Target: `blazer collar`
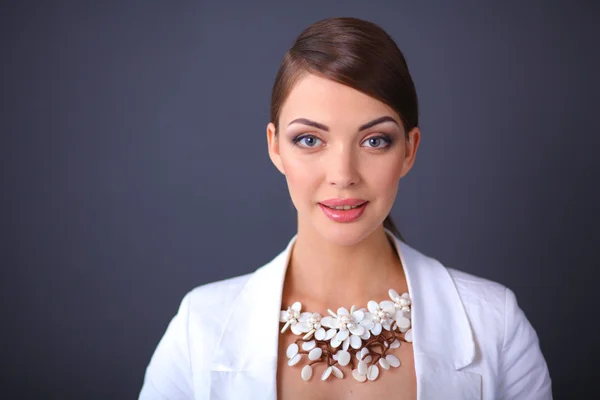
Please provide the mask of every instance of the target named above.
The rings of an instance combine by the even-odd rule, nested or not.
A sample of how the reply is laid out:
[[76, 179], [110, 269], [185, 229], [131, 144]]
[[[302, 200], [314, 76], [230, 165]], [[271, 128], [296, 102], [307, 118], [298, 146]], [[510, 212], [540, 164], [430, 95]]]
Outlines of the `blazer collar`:
[[[450, 274], [438, 261], [424, 255], [398, 239], [386, 228], [386, 232], [393, 240], [404, 269], [412, 302], [413, 347], [419, 398], [426, 398], [438, 388], [448, 392], [451, 388], [448, 383], [458, 384], [462, 380], [461, 385], [474, 393], [479, 390], [478, 376], [471, 376], [467, 373], [456, 375], [456, 371], [470, 364], [475, 356], [475, 344], [467, 315]], [[292, 249], [296, 239], [295, 234], [284, 250], [271, 261], [254, 272], [236, 298], [224, 325], [211, 366], [211, 398], [230, 398], [227, 389], [233, 387], [238, 394], [247, 389], [251, 393], [261, 393], [261, 397], [276, 399], [276, 376], [279, 332], [280, 328], [279, 318], [284, 280]], [[233, 381], [232, 374], [245, 378]]]

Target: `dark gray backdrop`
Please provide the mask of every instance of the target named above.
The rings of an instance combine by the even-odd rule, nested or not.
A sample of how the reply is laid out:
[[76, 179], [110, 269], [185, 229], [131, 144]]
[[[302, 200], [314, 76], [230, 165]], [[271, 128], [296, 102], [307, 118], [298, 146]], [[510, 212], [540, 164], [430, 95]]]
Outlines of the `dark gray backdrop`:
[[598, 317], [597, 282], [599, 175], [598, 2], [440, 2], [272, 3], [218, 2], [2, 2], [0, 27], [2, 44], [1, 175], [2, 390], [26, 398], [124, 399], [137, 397], [148, 360], [184, 294], [195, 286], [255, 270], [283, 249], [295, 231], [295, 218], [284, 180], [268, 160], [265, 137], [271, 86], [281, 58], [297, 34], [310, 23], [329, 16], [356, 16], [377, 22], [393, 36], [406, 56], [420, 97], [422, 140], [415, 167], [402, 183], [393, 214], [409, 244], [449, 266], [498, 281], [512, 288], [537, 332], [553, 378], [555, 398], [582, 398], [590, 388], [599, 353], [594, 317]]

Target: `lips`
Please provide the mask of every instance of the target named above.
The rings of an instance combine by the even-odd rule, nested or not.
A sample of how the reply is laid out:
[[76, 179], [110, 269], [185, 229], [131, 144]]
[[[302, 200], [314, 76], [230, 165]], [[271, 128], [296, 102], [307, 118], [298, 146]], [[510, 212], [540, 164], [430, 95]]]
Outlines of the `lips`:
[[[357, 199], [330, 199], [319, 203], [319, 206], [327, 217], [336, 222], [351, 222], [357, 220], [363, 213], [368, 205], [368, 201]], [[339, 208], [344, 207], [344, 210]]]

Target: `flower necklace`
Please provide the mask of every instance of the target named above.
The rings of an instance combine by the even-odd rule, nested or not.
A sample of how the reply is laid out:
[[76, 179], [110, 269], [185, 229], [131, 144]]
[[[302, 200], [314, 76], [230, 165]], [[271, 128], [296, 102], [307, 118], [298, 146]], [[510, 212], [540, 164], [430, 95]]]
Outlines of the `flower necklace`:
[[401, 342], [412, 342], [411, 317], [411, 300], [408, 293], [399, 294], [391, 288], [388, 293], [391, 299], [380, 302], [369, 301], [366, 308], [357, 309], [353, 304], [349, 312], [345, 307], [339, 308], [336, 313], [328, 309], [329, 316], [321, 317], [320, 313], [301, 312], [302, 306], [300, 302], [296, 302], [280, 313], [280, 322], [284, 324], [281, 333], [285, 333], [289, 328], [295, 335], [302, 336], [289, 345], [286, 351], [289, 366], [295, 366], [306, 354], [309, 362], [302, 369], [301, 376], [304, 381], [310, 380], [313, 373], [312, 365], [323, 362], [328, 366], [320, 377], [323, 382], [333, 375], [340, 379], [345, 376], [339, 366], [352, 368], [352, 375], [358, 382], [373, 381], [379, 376], [379, 366], [385, 370], [402, 365], [398, 357], [387, 353], [391, 349], [399, 348]]

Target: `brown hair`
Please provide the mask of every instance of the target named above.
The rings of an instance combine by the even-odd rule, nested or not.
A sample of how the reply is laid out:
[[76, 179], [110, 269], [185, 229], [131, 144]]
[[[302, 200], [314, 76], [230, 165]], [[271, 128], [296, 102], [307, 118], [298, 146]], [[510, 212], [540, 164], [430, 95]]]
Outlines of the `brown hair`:
[[[271, 119], [278, 133], [278, 125], [281, 108], [296, 81], [305, 74], [310, 73], [349, 86], [386, 104], [396, 111], [401, 118], [406, 135], [406, 140], [409, 140], [408, 132], [418, 125], [418, 101], [415, 87], [407, 66], [404, 56], [392, 38], [380, 27], [374, 23], [356, 18], [348, 17], [338, 17], [320, 20], [306, 28], [296, 39], [291, 47], [285, 54], [277, 73], [272, 91], [271, 106]], [[388, 229], [401, 240], [405, 241], [389, 215], [384, 220], [384, 227]]]

